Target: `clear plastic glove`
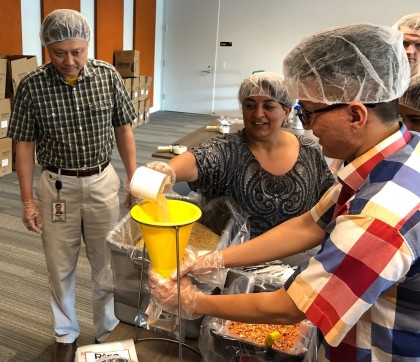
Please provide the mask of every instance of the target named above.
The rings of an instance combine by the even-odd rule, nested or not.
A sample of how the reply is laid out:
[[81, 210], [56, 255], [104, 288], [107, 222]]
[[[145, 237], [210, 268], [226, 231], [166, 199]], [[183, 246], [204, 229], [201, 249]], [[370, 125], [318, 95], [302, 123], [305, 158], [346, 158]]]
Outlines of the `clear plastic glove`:
[[128, 181], [125, 186], [125, 197], [124, 206], [129, 210], [138, 203], [138, 201], [131, 193], [130, 188], [130, 184]]
[[156, 171], [163, 173], [167, 175], [167, 177], [165, 180], [164, 192], [168, 192], [172, 190], [172, 186], [175, 184], [176, 180], [176, 175], [174, 170], [171, 166], [164, 162], [160, 161], [153, 161], [146, 164], [145, 167], [147, 167]]
[[28, 230], [33, 231], [39, 234], [43, 233], [42, 232], [42, 220], [40, 212], [35, 200], [31, 200], [22, 202], [22, 220], [24, 224]]
[[[149, 284], [152, 296], [156, 299], [158, 304], [166, 311], [173, 314], [178, 315], [178, 287], [177, 282], [159, 275], [150, 268], [148, 273], [149, 279]], [[204, 293], [200, 291], [195, 285], [192, 285], [188, 277], [182, 277], [180, 281], [181, 309], [181, 318], [192, 320], [202, 317], [195, 314], [195, 309], [198, 303], [199, 299]]]
[[[196, 248], [188, 246], [185, 250], [182, 262], [180, 268], [180, 275], [183, 276], [188, 273], [190, 273], [194, 276], [199, 275], [207, 275], [224, 268], [224, 263], [223, 254], [221, 250], [213, 251], [200, 255], [200, 251]], [[171, 276], [171, 280], [176, 280], [177, 276], [176, 270]]]

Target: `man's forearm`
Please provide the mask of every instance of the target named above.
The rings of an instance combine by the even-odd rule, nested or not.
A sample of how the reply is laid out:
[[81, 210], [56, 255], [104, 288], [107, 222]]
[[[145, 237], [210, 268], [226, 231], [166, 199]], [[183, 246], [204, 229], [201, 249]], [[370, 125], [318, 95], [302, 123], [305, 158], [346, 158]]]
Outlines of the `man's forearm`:
[[248, 323], [290, 324], [295, 324], [305, 319], [305, 315], [299, 310], [283, 288], [275, 292], [236, 294], [228, 295], [213, 295], [201, 294], [194, 312], [199, 315], [208, 315], [224, 319], [238, 321]]
[[285, 222], [273, 228], [253, 239], [242, 244], [228, 248], [223, 250], [223, 258], [225, 267], [236, 267], [250, 265], [254, 265], [269, 261], [276, 260], [308, 250], [323, 243], [324, 231], [317, 225], [308, 210], [308, 212], [300, 216]]
[[22, 202], [32, 200], [33, 198], [33, 179], [34, 161], [35, 142], [26, 142], [20, 141], [16, 143], [16, 160], [15, 160], [17, 176], [18, 176], [20, 190]]
[[135, 171], [137, 167], [136, 153], [136, 149], [134, 135], [131, 128], [131, 125], [125, 125], [127, 126], [119, 127], [115, 128], [116, 143], [118, 151], [125, 168], [127, 176], [127, 180], [130, 180]]

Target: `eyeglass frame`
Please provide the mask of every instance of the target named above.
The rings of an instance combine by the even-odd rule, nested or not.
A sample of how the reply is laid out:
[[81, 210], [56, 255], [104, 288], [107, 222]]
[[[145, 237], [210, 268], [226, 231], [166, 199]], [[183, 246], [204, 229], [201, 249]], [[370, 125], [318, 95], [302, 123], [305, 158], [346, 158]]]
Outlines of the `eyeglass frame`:
[[[309, 125], [310, 121], [310, 116], [314, 114], [326, 112], [343, 107], [348, 105], [348, 103], [337, 103], [321, 108], [317, 109], [313, 111], [309, 111], [305, 110], [302, 106], [296, 111], [296, 115], [298, 116], [301, 121], [303, 126]], [[377, 104], [363, 104], [367, 107], [370, 108], [374, 108]]]

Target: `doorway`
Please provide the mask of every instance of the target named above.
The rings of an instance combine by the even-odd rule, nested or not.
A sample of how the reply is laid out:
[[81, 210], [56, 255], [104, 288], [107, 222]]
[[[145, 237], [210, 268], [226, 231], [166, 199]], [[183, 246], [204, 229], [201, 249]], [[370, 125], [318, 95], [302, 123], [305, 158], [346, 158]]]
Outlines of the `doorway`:
[[217, 44], [217, 37], [219, 6], [219, 1], [197, 0], [166, 0], [164, 12], [165, 16], [164, 29], [162, 88], [162, 110], [206, 114], [214, 113], [214, 93]]

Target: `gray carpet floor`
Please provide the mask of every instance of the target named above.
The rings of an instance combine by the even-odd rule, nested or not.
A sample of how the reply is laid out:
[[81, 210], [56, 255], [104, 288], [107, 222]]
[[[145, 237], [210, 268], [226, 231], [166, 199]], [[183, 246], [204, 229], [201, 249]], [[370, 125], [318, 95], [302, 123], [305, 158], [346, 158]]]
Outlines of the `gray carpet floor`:
[[[15, 362], [40, 362], [49, 361], [54, 341], [49, 299], [45, 262], [40, 237], [36, 234], [25, 229], [21, 221], [21, 209], [19, 189], [16, 173], [0, 177], [0, 362], [10, 361]], [[167, 145], [208, 123], [217, 116], [158, 111], [150, 115], [150, 122], [134, 129], [137, 148], [137, 158], [139, 166], [153, 160], [151, 155], [159, 145]], [[91, 289], [90, 267], [83, 249], [79, 259], [77, 271], [76, 305], [81, 332], [78, 342], [80, 346], [94, 343], [91, 303], [92, 294]], [[113, 165], [120, 176], [123, 186], [125, 181], [125, 171], [116, 150], [113, 156]], [[35, 181], [41, 169], [36, 165]], [[121, 205], [121, 216], [128, 212]], [[124, 193], [121, 187], [120, 197], [123, 202]]]

